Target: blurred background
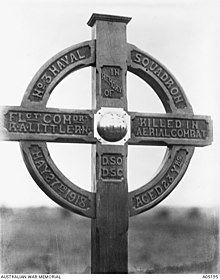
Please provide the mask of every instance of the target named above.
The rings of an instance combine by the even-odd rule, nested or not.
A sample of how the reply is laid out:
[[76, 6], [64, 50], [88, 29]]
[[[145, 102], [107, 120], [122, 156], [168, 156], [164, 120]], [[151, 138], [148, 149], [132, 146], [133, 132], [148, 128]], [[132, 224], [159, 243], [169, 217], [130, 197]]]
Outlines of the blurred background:
[[[127, 41], [153, 56], [166, 66], [181, 84], [193, 108], [195, 115], [211, 115], [214, 122], [214, 143], [210, 146], [196, 149], [186, 174], [173, 192], [158, 206], [145, 213], [130, 219], [129, 236], [129, 272], [134, 273], [216, 273], [219, 268], [218, 259], [219, 246], [218, 241], [219, 183], [220, 179], [219, 140], [220, 136], [219, 99], [217, 88], [219, 52], [219, 1], [189, 0], [158, 0], [117, 0], [97, 1], [79, 0], [28, 0], [0, 1], [0, 30], [1, 38], [0, 53], [1, 65], [0, 69], [1, 83], [0, 105], [19, 105], [26, 89], [33, 76], [44, 63], [55, 54], [69, 46], [91, 39], [91, 29], [86, 24], [92, 13], [102, 13], [133, 17], [127, 28]], [[1, 193], [0, 197], [1, 213], [1, 273], [90, 273], [90, 221], [60, 208], [41, 191], [32, 179], [22, 159], [18, 143], [8, 142], [0, 142]], [[66, 177], [84, 189], [91, 190], [91, 145], [49, 143], [48, 147], [53, 160]], [[55, 88], [48, 103], [48, 107], [76, 109], [91, 109], [91, 69], [83, 69], [68, 76]], [[128, 174], [129, 190], [136, 189], [150, 180], [158, 169], [165, 153], [166, 147], [141, 147], [131, 146], [128, 155]], [[152, 89], [140, 79], [129, 72], [127, 76], [128, 104], [129, 111], [160, 113], [165, 112], [161, 102]]]
[[[215, 273], [219, 273], [219, 264], [218, 260], [219, 248], [218, 238], [219, 234], [218, 214], [218, 210], [196, 208], [162, 207], [158, 206], [145, 213], [130, 219], [129, 232], [128, 237], [129, 245], [128, 249], [129, 255], [129, 273], [153, 273], [151, 274], [172, 273], [201, 273], [205, 274]], [[80, 273], [91, 273], [91, 264], [90, 259], [91, 253], [90, 246], [91, 242], [90, 231], [90, 220], [71, 213], [65, 209], [59, 208], [36, 207], [34, 208], [19, 208], [15, 209], [7, 208], [1, 208], [1, 273], [56, 273], [63, 274]]]

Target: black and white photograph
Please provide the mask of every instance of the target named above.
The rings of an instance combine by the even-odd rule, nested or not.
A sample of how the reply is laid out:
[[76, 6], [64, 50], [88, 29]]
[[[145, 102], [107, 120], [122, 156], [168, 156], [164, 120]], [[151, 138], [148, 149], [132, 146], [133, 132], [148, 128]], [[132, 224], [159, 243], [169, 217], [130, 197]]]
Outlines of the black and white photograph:
[[0, 123], [0, 274], [2, 279], [70, 279], [84, 275], [111, 274], [146, 274], [149, 279], [156, 274], [162, 280], [165, 276], [192, 279], [218, 279], [220, 274], [219, 246], [220, 164], [219, 62], [220, 58], [220, 2], [216, 0], [71, 0], [0, 0], [0, 32], [1, 36], [0, 55], [1, 64]]

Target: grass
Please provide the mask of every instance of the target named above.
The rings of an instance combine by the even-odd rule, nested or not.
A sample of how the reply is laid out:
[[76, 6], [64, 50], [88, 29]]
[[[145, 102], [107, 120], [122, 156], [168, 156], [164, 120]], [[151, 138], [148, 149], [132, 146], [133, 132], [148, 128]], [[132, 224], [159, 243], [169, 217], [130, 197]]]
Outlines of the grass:
[[[165, 208], [157, 207], [145, 213], [130, 219], [129, 232], [129, 273], [219, 273], [218, 252], [219, 252], [218, 233], [218, 212], [211, 209], [201, 209]], [[71, 213], [61, 208], [39, 208], [15, 209], [1, 208], [1, 262], [0, 273], [90, 273], [90, 243], [91, 239], [90, 234], [90, 220]]]

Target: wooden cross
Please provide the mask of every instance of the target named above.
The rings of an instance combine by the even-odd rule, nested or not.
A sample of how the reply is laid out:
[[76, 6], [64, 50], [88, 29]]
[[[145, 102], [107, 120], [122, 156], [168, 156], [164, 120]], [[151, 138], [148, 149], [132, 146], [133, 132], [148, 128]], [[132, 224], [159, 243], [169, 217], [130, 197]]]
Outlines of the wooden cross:
[[[92, 273], [128, 273], [128, 229], [129, 217], [136, 215], [153, 207], [164, 199], [175, 187], [184, 175], [194, 151], [194, 146], [204, 146], [212, 143], [212, 122], [209, 116], [196, 116], [183, 90], [172, 74], [159, 62], [147, 53], [126, 42], [126, 26], [131, 18], [111, 15], [93, 14], [87, 24], [92, 27], [92, 40], [84, 42], [66, 49], [59, 53], [42, 66], [29, 85], [20, 106], [1, 107], [1, 136], [2, 140], [19, 141], [24, 160], [31, 175], [42, 190], [57, 203], [73, 212], [92, 218], [91, 261]], [[93, 188], [92, 192], [84, 190], [69, 181], [56, 166], [50, 156], [46, 142], [66, 142], [92, 144], [93, 176]], [[47, 102], [55, 86], [69, 73], [88, 66], [92, 66], [92, 86], [93, 106], [92, 110], [66, 110], [46, 107]], [[127, 161], [128, 145], [162, 145], [167, 146], [167, 151], [161, 168], [152, 180], [137, 190], [128, 193], [127, 172]], [[152, 114], [127, 111], [126, 78], [127, 70], [138, 76], [153, 88], [165, 107], [166, 114]]]

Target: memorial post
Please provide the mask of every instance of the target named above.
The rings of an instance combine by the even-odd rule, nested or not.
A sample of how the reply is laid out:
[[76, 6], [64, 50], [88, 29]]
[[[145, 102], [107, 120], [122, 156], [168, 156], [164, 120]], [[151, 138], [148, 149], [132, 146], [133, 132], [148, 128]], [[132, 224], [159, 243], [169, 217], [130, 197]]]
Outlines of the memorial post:
[[[96, 194], [96, 218], [92, 220], [91, 238], [92, 246], [92, 257], [91, 261], [92, 273], [127, 273], [128, 269], [128, 250], [127, 246], [128, 230], [128, 197], [127, 174], [127, 143], [120, 145], [102, 145], [99, 141], [93, 147], [92, 155], [93, 181], [93, 187]], [[93, 68], [92, 79], [93, 87], [93, 108], [98, 110], [104, 107], [111, 108], [122, 108], [127, 110], [126, 84], [126, 73], [127, 69], [126, 60], [127, 55], [126, 48], [126, 25], [130, 20], [130, 18], [123, 17], [99, 15], [93, 14], [88, 23], [93, 29], [93, 37], [96, 41], [96, 67]], [[112, 120], [114, 126], [120, 117], [116, 114], [105, 111], [96, 125], [100, 130], [107, 124], [108, 120]], [[114, 141], [114, 131], [109, 127], [109, 131], [106, 130], [107, 136], [106, 140]], [[108, 139], [112, 135], [113, 139]]]

